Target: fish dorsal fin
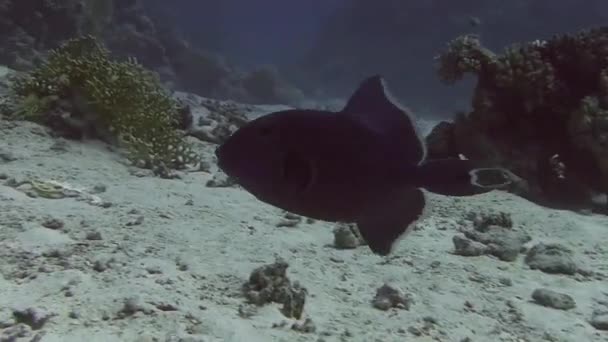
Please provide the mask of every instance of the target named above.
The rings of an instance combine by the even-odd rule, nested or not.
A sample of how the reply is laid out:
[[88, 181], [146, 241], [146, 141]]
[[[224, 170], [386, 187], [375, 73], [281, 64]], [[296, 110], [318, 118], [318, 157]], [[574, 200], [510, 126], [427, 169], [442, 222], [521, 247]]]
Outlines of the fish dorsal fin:
[[348, 101], [342, 112], [348, 116], [354, 118], [379, 135], [399, 153], [399, 157], [410, 163], [417, 164], [424, 160], [426, 153], [425, 143], [418, 131], [414, 120], [407, 110], [396, 101], [390, 94], [381, 75], [375, 75], [364, 80]]

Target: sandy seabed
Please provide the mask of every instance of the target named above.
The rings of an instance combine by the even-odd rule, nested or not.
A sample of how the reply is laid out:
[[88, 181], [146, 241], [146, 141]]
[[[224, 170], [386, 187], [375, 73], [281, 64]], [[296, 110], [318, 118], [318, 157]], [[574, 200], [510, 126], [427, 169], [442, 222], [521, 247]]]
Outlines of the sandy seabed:
[[[279, 341], [351, 341], [355, 342], [394, 341], [573, 341], [608, 341], [608, 309], [608, 217], [547, 209], [512, 195], [498, 191], [461, 199], [429, 194], [428, 214], [398, 246], [389, 259], [373, 255], [365, 245], [354, 249], [335, 249], [332, 223], [302, 221], [289, 227], [279, 224], [284, 218], [284, 212], [260, 202], [239, 187], [206, 187], [216, 170], [180, 172], [177, 179], [162, 179], [130, 166], [120, 154], [101, 143], [69, 141], [53, 137], [47, 129], [32, 123], [0, 121], [0, 341], [138, 341], [260, 342]], [[308, 290], [303, 317], [298, 321], [283, 316], [278, 303], [258, 307], [247, 304], [241, 290], [254, 268], [273, 263], [278, 256], [289, 262], [288, 277]], [[462, 236], [472, 225], [471, 212], [502, 212], [513, 220], [512, 230], [529, 236], [515, 260], [506, 261], [494, 255], [492, 241], [470, 241]], [[386, 283], [407, 298], [407, 304], [381, 309], [372, 304], [376, 290]], [[526, 263], [526, 253], [536, 246], [559, 246], [557, 253], [546, 253], [539, 262], [548, 264], [548, 273]], [[214, 145], [197, 142], [202, 154], [210, 158]], [[59, 187], [71, 196], [46, 199]], [[460, 252], [455, 251], [455, 236], [468, 243]], [[306, 320], [308, 329], [295, 329]]]

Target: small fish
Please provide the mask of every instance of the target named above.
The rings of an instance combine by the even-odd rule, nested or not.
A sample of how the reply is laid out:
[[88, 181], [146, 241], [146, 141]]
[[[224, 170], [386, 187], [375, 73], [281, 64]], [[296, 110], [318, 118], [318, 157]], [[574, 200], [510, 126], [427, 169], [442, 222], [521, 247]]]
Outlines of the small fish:
[[357, 224], [361, 234], [373, 252], [380, 255], [388, 255], [396, 241], [411, 230], [412, 225], [422, 214], [426, 203], [424, 189], [444, 195], [463, 196], [478, 194], [502, 187], [510, 183], [507, 171], [499, 168], [473, 168], [469, 160], [459, 158], [427, 160], [425, 143], [419, 134], [409, 113], [390, 96], [381, 76], [373, 76], [363, 81], [342, 110], [338, 112], [299, 109], [287, 110], [271, 113], [253, 120], [238, 130], [216, 150], [219, 167], [246, 190], [262, 201], [296, 214], [330, 222], [353, 222]]
[[475, 27], [481, 25], [481, 19], [477, 17], [473, 16], [472, 16], [470, 17], [469, 18], [469, 22], [470, 26]]

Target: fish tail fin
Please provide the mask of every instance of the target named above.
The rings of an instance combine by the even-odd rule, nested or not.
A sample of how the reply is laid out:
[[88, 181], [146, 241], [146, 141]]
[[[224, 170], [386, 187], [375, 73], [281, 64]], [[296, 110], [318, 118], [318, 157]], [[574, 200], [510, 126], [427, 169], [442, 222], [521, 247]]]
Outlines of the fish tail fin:
[[466, 159], [450, 158], [444, 159], [434, 159], [423, 162], [418, 168], [417, 173], [416, 185], [435, 193], [451, 196], [467, 196], [484, 193], [497, 189], [504, 189], [513, 181], [508, 170], [501, 168], [476, 168], [471, 161]]

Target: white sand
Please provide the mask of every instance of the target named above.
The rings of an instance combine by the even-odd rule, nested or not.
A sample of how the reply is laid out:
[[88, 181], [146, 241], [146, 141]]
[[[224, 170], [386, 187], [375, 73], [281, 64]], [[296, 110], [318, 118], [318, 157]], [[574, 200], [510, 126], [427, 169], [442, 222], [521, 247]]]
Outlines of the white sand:
[[[15, 188], [0, 184], [0, 328], [15, 329], [13, 311], [31, 307], [52, 315], [40, 330], [25, 330], [25, 336], [15, 341], [30, 341], [39, 333], [43, 342], [98, 341], [225, 341], [242, 342], [299, 341], [581, 341], [608, 341], [608, 332], [595, 329], [589, 323], [594, 309], [608, 311], [608, 218], [546, 209], [508, 194], [497, 192], [459, 200], [433, 195], [428, 218], [419, 223], [418, 229], [401, 242], [388, 262], [362, 247], [349, 251], [332, 248], [332, 224], [320, 222], [277, 229], [283, 212], [260, 202], [242, 190], [234, 188], [209, 188], [204, 185], [212, 176], [203, 172], [181, 173], [182, 179], [159, 179], [128, 167], [123, 159], [100, 143], [65, 142], [65, 150], [56, 150], [58, 139], [50, 137], [42, 127], [25, 122], [8, 129], [9, 124], [0, 120], [0, 154], [0, 173], [17, 180], [52, 180], [89, 190], [103, 184], [108, 190], [95, 195], [113, 205], [105, 209], [90, 198], [80, 197], [57, 199], [32, 198]], [[526, 267], [521, 254], [516, 262], [504, 262], [489, 256], [467, 257], [454, 255], [452, 240], [465, 212], [491, 207], [511, 214], [516, 225], [533, 236], [533, 242], [557, 242], [572, 248], [582, 268], [601, 273], [594, 276], [551, 275]], [[309, 290], [304, 314], [315, 323], [316, 333], [301, 333], [290, 329], [291, 324], [272, 327], [286, 320], [274, 304], [262, 307], [251, 318], [241, 318], [238, 310], [245, 302], [239, 290], [254, 268], [273, 262], [276, 254], [289, 262], [288, 276]], [[370, 303], [376, 291], [386, 281], [413, 297], [410, 310], [377, 310]], [[574, 297], [577, 307], [567, 311], [540, 306], [531, 300], [531, 291], [542, 286]], [[143, 311], [123, 318], [120, 313], [127, 298], [137, 298]], [[50, 217], [65, 222], [62, 229], [45, 228], [42, 223]], [[86, 234], [100, 232], [102, 240], [88, 240]], [[501, 285], [501, 277], [511, 280], [512, 286]], [[211, 151], [213, 146], [201, 144], [201, 151]], [[163, 305], [174, 305], [174, 310], [162, 311]], [[434, 319], [436, 323], [425, 323], [425, 316]]]

